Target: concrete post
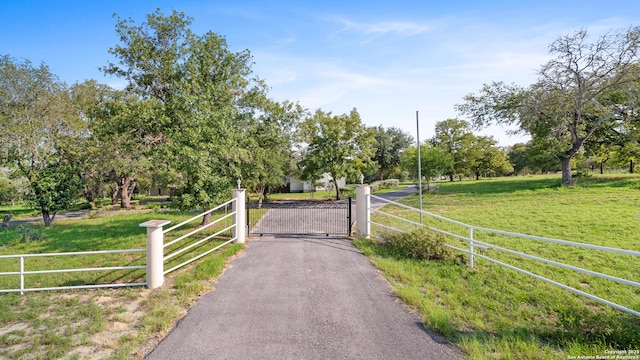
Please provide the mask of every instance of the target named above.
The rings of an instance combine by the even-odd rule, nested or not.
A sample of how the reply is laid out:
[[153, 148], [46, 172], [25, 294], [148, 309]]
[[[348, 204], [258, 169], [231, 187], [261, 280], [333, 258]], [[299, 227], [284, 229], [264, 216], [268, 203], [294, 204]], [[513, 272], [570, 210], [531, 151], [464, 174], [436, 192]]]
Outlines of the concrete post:
[[246, 231], [245, 201], [245, 189], [233, 189], [233, 197], [235, 200], [233, 203], [233, 209], [235, 212], [234, 220], [235, 226], [232, 233], [235, 238], [234, 243], [245, 243]]
[[170, 221], [164, 220], [151, 220], [141, 224], [140, 227], [147, 227], [147, 233], [146, 274], [147, 287], [150, 289], [155, 289], [163, 285], [164, 281], [164, 272], [163, 263], [164, 254], [163, 250], [164, 246], [163, 239], [163, 227], [171, 222]]
[[356, 232], [357, 236], [362, 237], [369, 238], [370, 234], [370, 210], [369, 212], [370, 204], [370, 187], [367, 185], [362, 185], [357, 187], [356, 198]]

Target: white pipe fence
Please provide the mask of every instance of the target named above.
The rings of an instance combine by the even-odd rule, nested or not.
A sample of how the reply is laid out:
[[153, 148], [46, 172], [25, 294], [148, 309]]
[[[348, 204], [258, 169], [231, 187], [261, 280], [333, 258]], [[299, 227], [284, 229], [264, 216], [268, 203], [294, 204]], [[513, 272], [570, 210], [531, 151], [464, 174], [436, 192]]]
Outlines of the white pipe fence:
[[0, 293], [19, 292], [24, 295], [24, 292], [50, 290], [82, 289], [112, 287], [146, 286], [146, 282], [140, 283], [125, 283], [103, 284], [71, 286], [47, 287], [25, 287], [25, 275], [80, 272], [103, 271], [111, 271], [128, 270], [145, 269], [147, 265], [133, 266], [120, 266], [104, 267], [82, 268], [64, 269], [42, 270], [37, 270], [27, 271], [25, 264], [25, 258], [40, 258], [66, 256], [78, 256], [97, 255], [119, 253], [129, 253], [146, 252], [147, 249], [132, 249], [130, 250], [114, 250], [75, 252], [39, 254], [3, 255], [0, 259], [19, 259], [19, 271], [9, 272], [0, 272], [0, 276], [5, 275], [10, 275], [19, 276], [20, 288], [8, 289], [0, 289]]
[[640, 317], [640, 312], [612, 302], [514, 266], [510, 265], [474, 251], [474, 248], [491, 249], [554, 266], [594, 276], [626, 285], [640, 288], [640, 282], [621, 278], [531, 255], [518, 251], [483, 242], [474, 237], [474, 231], [539, 241], [595, 250], [640, 257], [640, 252], [557, 239], [499, 230], [470, 225], [435, 214], [382, 198], [374, 195], [370, 195], [368, 189], [358, 190], [357, 204], [367, 204], [362, 207], [357, 207], [358, 215], [357, 227], [359, 236], [366, 237], [379, 237], [372, 234], [370, 229], [371, 224], [389, 231], [404, 232], [402, 229], [371, 220], [371, 214], [375, 213], [414, 226], [424, 226], [417, 222], [380, 210], [381, 206], [374, 208], [370, 205], [372, 201], [381, 202], [385, 205], [389, 204], [449, 223], [457, 225], [467, 229], [467, 236], [457, 234], [431, 226], [425, 226], [431, 230], [468, 242], [470, 248], [466, 249], [447, 244], [445, 245], [451, 248], [469, 255], [469, 267], [474, 267], [474, 258], [477, 257], [546, 282], [590, 299], [615, 308], [630, 314]]
[[[0, 276], [19, 276], [19, 288], [0, 289], [0, 293], [18, 292], [22, 294], [33, 291], [79, 289], [128, 287], [139, 286], [146, 286], [152, 289], [159, 287], [164, 283], [164, 275], [178, 269], [207, 255], [232, 242], [245, 243], [245, 189], [232, 190], [235, 198], [167, 229], [162, 228], [171, 222], [164, 220], [151, 220], [139, 225], [147, 228], [147, 248], [124, 250], [110, 250], [40, 254], [0, 255], [0, 260], [7, 259], [19, 259], [19, 270], [0, 272]], [[146, 269], [146, 282], [95, 284], [68, 286], [42, 287], [25, 287], [25, 277], [29, 275], [37, 275], [82, 272], [138, 270]], [[117, 266], [62, 269], [36, 270], [27, 270], [24, 259], [66, 256], [85, 256], [124, 253], [141, 253], [146, 252], [146, 265]], [[179, 255], [184, 254], [202, 244], [229, 231], [233, 232], [230, 239], [171, 268], [165, 271], [164, 266], [165, 262]], [[164, 234], [177, 229], [193, 221], [224, 207], [225, 215], [207, 224], [185, 234], [166, 244], [163, 243]], [[224, 221], [224, 228], [202, 239], [178, 249], [165, 256], [164, 249], [185, 240], [189, 237]], [[233, 211], [229, 213], [226, 208], [231, 204]], [[230, 217], [233, 221], [231, 225], [227, 226], [227, 222]]]

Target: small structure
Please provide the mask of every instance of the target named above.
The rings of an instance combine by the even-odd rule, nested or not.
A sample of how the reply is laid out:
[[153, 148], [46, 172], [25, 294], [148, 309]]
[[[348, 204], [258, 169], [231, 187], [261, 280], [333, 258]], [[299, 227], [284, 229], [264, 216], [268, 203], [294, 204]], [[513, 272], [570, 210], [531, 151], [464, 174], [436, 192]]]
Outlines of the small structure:
[[[332, 177], [326, 173], [322, 175], [322, 178], [315, 182], [307, 181], [300, 181], [294, 178], [290, 177], [287, 178], [288, 186], [290, 192], [310, 192], [319, 191], [334, 190], [334, 186], [332, 181]], [[346, 186], [346, 178], [341, 178], [337, 180], [337, 184], [340, 189]]]
[[5, 216], [2, 223], [2, 228], [6, 228], [9, 227], [10, 221], [13, 215], [11, 214], [9, 214]]

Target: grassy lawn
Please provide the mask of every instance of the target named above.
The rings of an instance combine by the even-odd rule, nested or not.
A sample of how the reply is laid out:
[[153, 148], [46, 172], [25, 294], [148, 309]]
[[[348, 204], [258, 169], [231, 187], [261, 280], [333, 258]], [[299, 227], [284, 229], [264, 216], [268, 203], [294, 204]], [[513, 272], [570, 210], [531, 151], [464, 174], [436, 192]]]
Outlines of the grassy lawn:
[[[374, 241], [356, 240], [357, 244], [384, 273], [393, 285], [398, 295], [419, 312], [426, 326], [441, 333], [469, 354], [470, 359], [557, 359], [581, 355], [605, 355], [605, 350], [620, 349], [640, 349], [640, 319], [532, 278], [477, 258], [473, 270], [458, 262], [417, 261], [399, 258]], [[509, 231], [632, 250], [640, 250], [640, 207], [640, 176], [612, 176], [580, 178], [577, 187], [568, 188], [560, 187], [560, 178], [556, 176], [523, 177], [438, 184], [439, 189], [423, 197], [425, 210], [468, 224]], [[640, 258], [504, 236], [475, 232], [475, 239], [557, 261], [636, 281], [640, 281]], [[640, 312], [640, 289], [591, 276], [542, 264], [493, 250], [485, 250], [486, 255], [636, 310]], [[467, 236], [467, 229], [425, 218], [426, 224]], [[419, 221], [419, 217], [400, 208], [387, 207], [383, 210]], [[403, 200], [406, 204], [417, 207], [417, 195]], [[451, 238], [450, 244], [465, 248], [469, 246]], [[377, 215], [373, 220], [379, 222], [394, 223]]]
[[25, 203], [17, 203], [13, 206], [9, 204], [0, 205], [0, 222], [6, 215], [11, 214], [13, 215], [12, 220], [16, 220], [25, 217], [40, 216], [41, 214], [30, 207]]
[[[19, 294], [0, 294], [0, 358], [99, 358], [124, 359], [141, 358], [152, 349], [153, 344], [164, 336], [200, 295], [212, 288], [212, 280], [221, 274], [228, 258], [244, 247], [240, 245], [227, 245], [214, 253], [167, 276], [165, 286], [158, 290], [150, 291], [141, 287], [121, 289], [73, 290]], [[0, 229], [0, 255], [142, 248], [146, 246], [145, 229], [138, 226], [149, 219], [167, 219], [176, 224], [196, 215], [192, 213], [172, 212], [129, 214], [78, 220], [58, 221], [49, 230], [37, 224], [31, 228], [43, 234], [45, 238], [22, 243], [16, 241], [18, 228]], [[26, 276], [26, 286], [55, 286], [99, 283], [144, 282], [145, 270], [38, 275]], [[132, 254], [25, 259], [26, 270], [52, 269], [144, 264], [145, 252]], [[208, 241], [170, 260], [165, 269], [182, 262], [195, 253], [200, 253], [224, 241], [225, 233], [222, 238]], [[225, 227], [224, 222], [204, 231], [185, 243], [178, 243], [165, 250], [165, 254], [176, 249], [183, 248], [204, 237]], [[1, 276], [0, 288], [16, 288], [18, 280], [16, 276]], [[17, 266], [17, 260], [2, 259], [0, 265], [1, 271], [13, 271]], [[189, 230], [179, 229], [166, 235], [165, 243]], [[224, 215], [224, 211], [213, 215], [213, 219]]]

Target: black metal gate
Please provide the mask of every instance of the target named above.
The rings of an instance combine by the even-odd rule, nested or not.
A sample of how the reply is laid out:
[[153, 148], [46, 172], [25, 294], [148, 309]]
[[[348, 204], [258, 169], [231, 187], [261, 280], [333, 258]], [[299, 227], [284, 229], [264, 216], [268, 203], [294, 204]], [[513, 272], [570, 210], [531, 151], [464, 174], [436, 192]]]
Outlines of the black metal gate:
[[257, 203], [247, 202], [247, 222], [250, 234], [263, 236], [267, 234], [280, 235], [297, 235], [310, 234], [337, 235], [350, 235], [353, 223], [352, 218], [352, 200], [350, 198], [334, 202], [304, 200], [298, 201], [276, 201], [268, 203], [264, 203], [259, 208]]

